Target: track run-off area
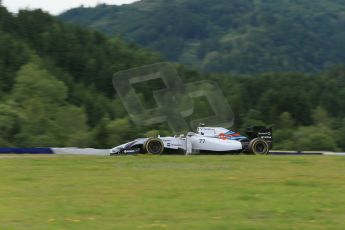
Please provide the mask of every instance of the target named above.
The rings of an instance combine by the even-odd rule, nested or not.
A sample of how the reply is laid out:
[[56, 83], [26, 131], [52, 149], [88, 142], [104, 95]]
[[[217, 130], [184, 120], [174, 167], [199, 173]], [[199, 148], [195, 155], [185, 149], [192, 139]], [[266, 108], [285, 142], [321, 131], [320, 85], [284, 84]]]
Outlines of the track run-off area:
[[223, 156], [151, 156], [145, 155], [122, 157], [63, 155], [2, 155], [0, 162], [0, 217], [0, 229], [216, 229], [342, 229], [345, 224], [345, 158], [340, 156], [276, 156], [272, 155], [266, 156], [229, 155]]

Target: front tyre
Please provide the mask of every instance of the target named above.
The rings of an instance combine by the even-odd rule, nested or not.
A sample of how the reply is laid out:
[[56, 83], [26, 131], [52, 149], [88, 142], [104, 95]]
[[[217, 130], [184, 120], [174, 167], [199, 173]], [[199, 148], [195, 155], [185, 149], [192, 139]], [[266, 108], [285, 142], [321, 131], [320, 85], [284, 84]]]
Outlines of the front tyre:
[[163, 153], [164, 149], [164, 145], [162, 141], [158, 138], [149, 138], [145, 143], [143, 147], [144, 153], [151, 154], [159, 155]]
[[248, 147], [250, 153], [258, 155], [265, 155], [269, 154], [269, 145], [265, 140], [258, 138], [254, 138], [256, 139], [251, 140]]

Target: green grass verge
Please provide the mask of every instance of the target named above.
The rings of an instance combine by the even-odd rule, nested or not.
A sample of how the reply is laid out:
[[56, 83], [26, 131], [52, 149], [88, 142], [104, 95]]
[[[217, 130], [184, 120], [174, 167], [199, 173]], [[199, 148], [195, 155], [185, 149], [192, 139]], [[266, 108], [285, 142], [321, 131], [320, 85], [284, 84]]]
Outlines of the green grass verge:
[[307, 230], [328, 229], [343, 229], [345, 225], [345, 158], [320, 156], [316, 157], [278, 156], [196, 156], [122, 157], [58, 156], [25, 156], [12, 158], [0, 158], [0, 229], [45, 229], [200, 229], [302, 229]]

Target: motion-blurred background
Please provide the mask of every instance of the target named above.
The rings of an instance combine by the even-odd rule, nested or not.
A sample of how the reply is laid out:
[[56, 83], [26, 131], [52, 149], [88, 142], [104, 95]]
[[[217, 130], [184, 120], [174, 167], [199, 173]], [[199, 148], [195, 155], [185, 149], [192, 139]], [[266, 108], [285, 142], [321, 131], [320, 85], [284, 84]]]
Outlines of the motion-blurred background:
[[[109, 1], [95, 5], [90, 1], [75, 1], [78, 5], [71, 5], [66, 1], [27, 1], [23, 3], [16, 1], [3, 1], [0, 12], [0, 147], [57, 147], [70, 146], [108, 148], [140, 136], [165, 135], [171, 134], [167, 124], [145, 127], [139, 127], [132, 124], [112, 85], [111, 79], [115, 72], [162, 61], [170, 61], [174, 63], [184, 81], [189, 82], [207, 79], [218, 82], [232, 107], [236, 117], [234, 129], [241, 130], [252, 125], [273, 125], [275, 149], [345, 151], [345, 6], [340, 0], [281, 0], [143, 0], [124, 5], [114, 5], [133, 1]], [[134, 86], [148, 109], [156, 106], [151, 92], [165, 86], [159, 80]], [[210, 116], [211, 110], [206, 98], [194, 100], [195, 113], [189, 120]], [[65, 11], [81, 4], [85, 5]]]

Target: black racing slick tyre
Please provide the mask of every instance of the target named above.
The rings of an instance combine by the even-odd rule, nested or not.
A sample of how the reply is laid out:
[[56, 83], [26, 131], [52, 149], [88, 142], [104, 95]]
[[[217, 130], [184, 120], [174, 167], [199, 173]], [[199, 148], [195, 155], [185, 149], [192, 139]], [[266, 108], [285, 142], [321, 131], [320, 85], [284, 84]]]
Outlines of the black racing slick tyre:
[[162, 141], [158, 138], [149, 138], [145, 143], [143, 147], [144, 153], [151, 154], [159, 155], [163, 153], [164, 149], [164, 145]]
[[248, 147], [250, 153], [258, 155], [265, 155], [269, 154], [269, 145], [265, 140], [258, 138], [254, 138], [256, 139], [251, 140]]

